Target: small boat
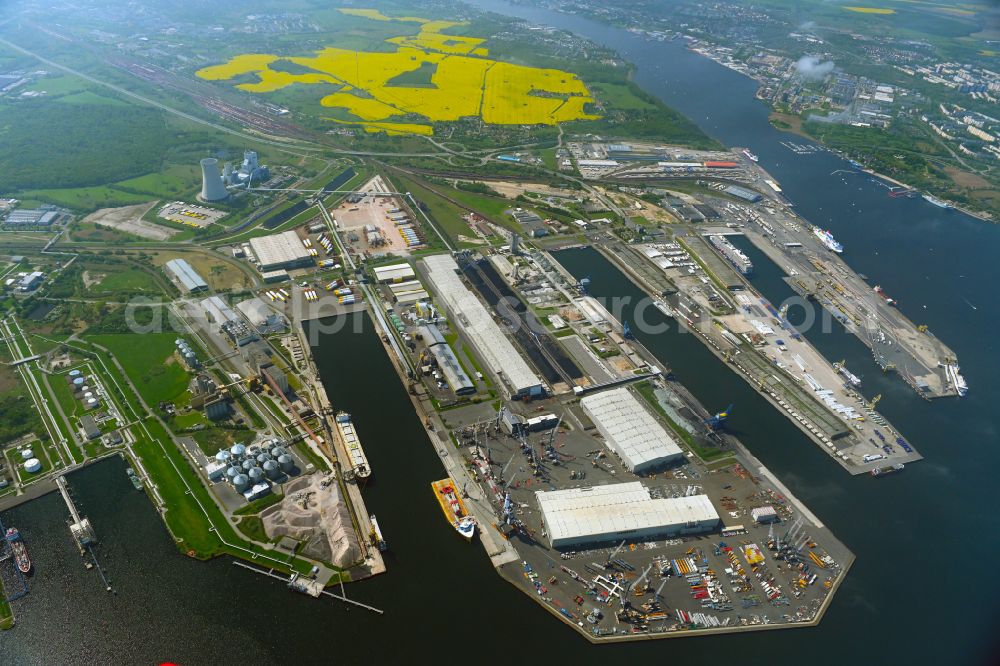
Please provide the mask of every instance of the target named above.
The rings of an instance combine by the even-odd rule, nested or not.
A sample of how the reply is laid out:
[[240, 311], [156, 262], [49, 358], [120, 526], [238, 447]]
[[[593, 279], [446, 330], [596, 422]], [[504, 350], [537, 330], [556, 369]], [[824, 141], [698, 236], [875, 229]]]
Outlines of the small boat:
[[140, 491], [144, 489], [144, 485], [142, 481], [130, 466], [126, 471], [128, 475], [130, 480], [137, 491]]
[[756, 163], [759, 159], [757, 155], [754, 154], [747, 149], [743, 149], [742, 152], [747, 158]]
[[879, 477], [900, 472], [905, 468], [904, 464], [898, 463], [890, 466], [872, 469], [870, 473], [872, 477]]
[[374, 514], [370, 515], [371, 531], [370, 535], [373, 543], [380, 552], [385, 552], [387, 549], [387, 544], [381, 532], [380, 527]]
[[475, 520], [468, 512], [460, 495], [455, 489], [455, 482], [450, 478], [435, 481], [431, 484], [443, 513], [447, 519], [461, 536], [468, 540], [472, 539], [475, 533]]
[[11, 548], [18, 568], [22, 574], [28, 574], [32, 566], [26, 547], [17, 529], [12, 527], [6, 531], [6, 539]]

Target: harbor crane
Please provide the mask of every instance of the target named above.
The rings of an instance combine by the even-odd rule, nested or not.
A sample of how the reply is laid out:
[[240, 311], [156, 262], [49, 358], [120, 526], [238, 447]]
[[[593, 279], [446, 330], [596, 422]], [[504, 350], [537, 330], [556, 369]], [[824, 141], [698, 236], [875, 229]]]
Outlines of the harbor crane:
[[605, 569], [610, 568], [612, 563], [614, 559], [626, 544], [626, 540], [622, 540], [622, 541], [609, 555], [605, 564]]
[[[640, 577], [634, 581], [630, 587], [630, 592], [640, 588], [640, 586], [643, 582], [647, 580], [649, 572], [653, 569], [653, 564], [649, 564]], [[646, 586], [648, 589], [648, 584]]]
[[733, 408], [733, 404], [730, 404], [726, 409], [712, 416], [705, 421], [706, 424], [711, 431], [716, 431], [723, 428], [727, 419], [732, 412]]

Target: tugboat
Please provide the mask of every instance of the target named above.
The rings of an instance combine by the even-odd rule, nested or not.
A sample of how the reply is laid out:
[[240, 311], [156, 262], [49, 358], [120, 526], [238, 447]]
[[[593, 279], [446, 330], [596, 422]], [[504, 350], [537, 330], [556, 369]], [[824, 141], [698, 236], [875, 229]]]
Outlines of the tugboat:
[[904, 469], [904, 464], [900, 463], [885, 467], [872, 469], [870, 473], [872, 477], [879, 477], [900, 472]]
[[474, 536], [476, 524], [474, 518], [469, 515], [460, 496], [455, 489], [454, 481], [450, 478], [432, 482], [432, 488], [446, 518], [461, 536], [467, 540], [471, 540]]
[[27, 550], [20, 536], [19, 532], [16, 528], [12, 527], [6, 531], [6, 539], [10, 545], [18, 568], [22, 574], [28, 574], [32, 566]]
[[372, 541], [380, 552], [385, 552], [388, 547], [380, 529], [380, 527], [374, 514], [370, 515], [371, 530], [371, 534], [370, 534]]

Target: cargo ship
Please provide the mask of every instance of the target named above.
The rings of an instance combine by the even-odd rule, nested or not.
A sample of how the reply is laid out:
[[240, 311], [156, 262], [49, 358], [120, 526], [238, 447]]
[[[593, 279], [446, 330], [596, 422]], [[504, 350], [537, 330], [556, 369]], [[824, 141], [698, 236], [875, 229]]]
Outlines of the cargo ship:
[[860, 386], [861, 382], [861, 379], [849, 371], [846, 367], [845, 361], [841, 361], [833, 364], [835, 369], [844, 377], [851, 386]]
[[450, 477], [445, 479], [432, 482], [432, 487], [441, 508], [446, 518], [461, 536], [470, 541], [475, 534], [475, 519], [469, 515], [461, 498], [456, 490], [454, 481]]
[[838, 254], [843, 252], [843, 247], [841, 243], [837, 242], [829, 231], [824, 230], [817, 226], [813, 226], [813, 233], [825, 247]]
[[336, 414], [335, 421], [349, 455], [353, 472], [356, 477], [364, 479], [370, 476], [371, 470], [352, 422], [350, 414], [342, 411]]
[[743, 149], [742, 152], [747, 158], [756, 163], [759, 159], [758, 157], [747, 149]]
[[370, 534], [372, 542], [380, 552], [385, 552], [387, 549], [387, 544], [381, 532], [380, 527], [374, 514], [370, 515], [371, 530], [371, 534]]
[[6, 531], [6, 539], [12, 550], [16, 564], [22, 574], [28, 574], [32, 565], [26, 548], [20, 536], [19, 532], [16, 528], [12, 527]]
[[873, 287], [873, 291], [881, 296], [885, 301], [887, 305], [892, 306], [898, 305], [897, 304], [896, 300], [887, 296], [882, 288], [878, 285]]
[[947, 202], [928, 194], [924, 194], [922, 198], [933, 205], [944, 209], [948, 209], [953, 206]]
[[950, 364], [946, 366], [947, 375], [953, 385], [959, 397], [963, 397], [967, 394], [968, 388], [967, 384], [963, 376], [959, 372], [960, 369], [958, 365], [954, 364]]
[[733, 245], [728, 239], [721, 235], [710, 235], [709, 240], [714, 247], [745, 277], [749, 277], [753, 275], [754, 267], [749, 257]]
[[879, 477], [901, 472], [904, 468], [904, 464], [898, 463], [890, 466], [872, 469], [870, 473], [872, 477]]

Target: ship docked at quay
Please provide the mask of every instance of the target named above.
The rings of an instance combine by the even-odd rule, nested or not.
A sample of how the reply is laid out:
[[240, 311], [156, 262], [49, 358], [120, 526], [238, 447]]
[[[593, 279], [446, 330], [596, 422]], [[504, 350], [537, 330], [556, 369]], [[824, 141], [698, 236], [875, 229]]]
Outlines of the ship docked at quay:
[[959, 373], [960, 367], [953, 363], [947, 365], [946, 368], [947, 376], [954, 387], [959, 397], [963, 397], [967, 394], [968, 388], [967, 384], [963, 376]]
[[16, 564], [19, 570], [23, 574], [27, 574], [31, 571], [32, 564], [25, 545], [17, 528], [12, 527], [6, 530], [5, 538], [11, 549]]
[[432, 482], [432, 489], [446, 518], [461, 536], [467, 540], [471, 540], [475, 532], [475, 520], [468, 512], [460, 495], [456, 490], [454, 481], [450, 477], [445, 479]]
[[833, 252], [839, 254], [843, 252], [843, 245], [836, 240], [830, 232], [817, 226], [813, 226], [813, 232], [823, 245]]
[[351, 472], [355, 478], [364, 479], [371, 475], [371, 470], [352, 421], [349, 413], [341, 411], [337, 414], [335, 419], [339, 433], [350, 456]]
[[709, 241], [743, 276], [748, 277], [752, 276], [755, 268], [747, 255], [733, 245], [725, 236], [717, 234], [709, 235]]
[[893, 474], [903, 471], [905, 465], [901, 463], [879, 468], [871, 469], [870, 475], [876, 478]]
[[928, 194], [924, 194], [922, 198], [933, 205], [943, 209], [948, 209], [953, 208], [951, 204], [947, 202]]

